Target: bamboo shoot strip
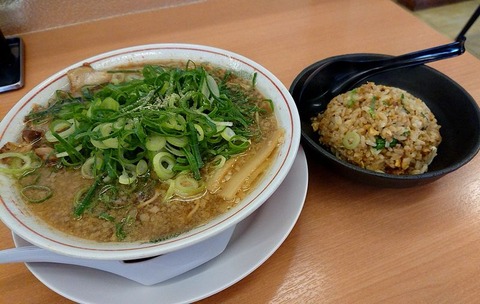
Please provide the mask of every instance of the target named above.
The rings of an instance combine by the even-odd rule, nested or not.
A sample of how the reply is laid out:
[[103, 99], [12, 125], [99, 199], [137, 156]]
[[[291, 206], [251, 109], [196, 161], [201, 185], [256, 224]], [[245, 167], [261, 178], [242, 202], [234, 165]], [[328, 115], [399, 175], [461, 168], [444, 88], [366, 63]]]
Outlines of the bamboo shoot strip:
[[[261, 167], [262, 163], [266, 162], [266, 161], [275, 149], [282, 138], [283, 134], [283, 131], [277, 130], [268, 141], [265, 146], [256, 154], [237, 172], [233, 175], [231, 179], [226, 182], [223, 186], [219, 194], [221, 196], [227, 200], [235, 199], [234, 198], [244, 184], [245, 181], [252, 177], [255, 172], [257, 168]], [[261, 173], [258, 171], [257, 176]]]
[[207, 190], [213, 193], [214, 192], [218, 191], [219, 188], [222, 181], [225, 176], [233, 166], [235, 163], [237, 159], [237, 157], [233, 157], [229, 159], [228, 159], [222, 167], [218, 169], [208, 178], [207, 183]]

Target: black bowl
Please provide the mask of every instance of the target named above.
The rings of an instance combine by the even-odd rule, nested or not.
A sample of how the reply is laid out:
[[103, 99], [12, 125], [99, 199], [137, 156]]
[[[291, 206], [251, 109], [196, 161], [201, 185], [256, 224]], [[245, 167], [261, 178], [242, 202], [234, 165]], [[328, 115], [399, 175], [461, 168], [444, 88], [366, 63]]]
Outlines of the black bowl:
[[302, 143], [333, 167], [333, 169], [357, 181], [384, 187], [409, 187], [429, 183], [461, 167], [470, 161], [478, 153], [480, 146], [480, 112], [477, 103], [461, 86], [445, 75], [432, 68], [422, 65], [383, 72], [367, 78], [348, 89], [352, 89], [368, 81], [403, 89], [424, 101], [434, 114], [441, 127], [442, 142], [439, 147], [437, 155], [429, 166], [428, 172], [416, 175], [397, 175], [380, 173], [365, 169], [359, 167], [337, 158], [325, 147], [319, 144], [318, 136], [311, 128], [310, 119], [318, 113], [308, 112], [309, 107], [300, 103], [298, 97], [304, 82], [311, 73], [320, 65], [330, 60], [345, 59], [370, 60], [391, 57], [387, 55], [373, 54], [348, 54], [325, 59], [308, 66], [297, 76], [290, 87], [290, 91], [298, 107], [301, 121], [302, 137]]

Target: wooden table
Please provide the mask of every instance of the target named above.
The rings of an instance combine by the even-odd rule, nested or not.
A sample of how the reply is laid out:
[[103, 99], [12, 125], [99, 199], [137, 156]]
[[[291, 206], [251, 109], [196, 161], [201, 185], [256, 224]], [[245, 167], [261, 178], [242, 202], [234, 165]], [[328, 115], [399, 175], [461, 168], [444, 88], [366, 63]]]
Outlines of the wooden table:
[[[328, 169], [314, 157], [307, 155], [310, 181], [304, 209], [295, 228], [282, 246], [258, 269], [235, 285], [201, 302], [206, 303], [465, 303], [479, 302], [480, 297], [480, 157], [476, 158], [464, 167], [429, 185], [408, 189], [382, 189], [347, 180]], [[24, 35], [26, 50], [26, 86], [21, 90], [0, 95], [0, 118], [24, 95], [41, 81], [62, 68], [99, 53], [128, 46], [151, 43], [180, 42], [204, 44], [227, 49], [244, 55], [260, 63], [276, 75], [288, 87], [299, 72], [309, 64], [326, 57], [339, 54], [361, 52], [400, 54], [449, 42], [447, 38], [435, 31], [390, 0], [318, 0], [234, 1], [208, 0], [194, 4], [131, 15]], [[72, 303], [44, 286], [22, 264], [0, 265], [0, 303]], [[480, 101], [480, 61], [468, 53], [460, 57], [430, 64], [463, 86], [476, 100]], [[0, 223], [0, 250], [13, 247], [10, 231]]]

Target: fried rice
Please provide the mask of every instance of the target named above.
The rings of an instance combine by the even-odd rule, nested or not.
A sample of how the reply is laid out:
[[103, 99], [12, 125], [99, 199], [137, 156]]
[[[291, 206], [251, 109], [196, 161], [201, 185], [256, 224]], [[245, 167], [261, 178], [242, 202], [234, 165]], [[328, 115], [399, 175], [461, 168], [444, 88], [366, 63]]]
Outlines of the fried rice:
[[353, 90], [335, 97], [328, 105], [327, 109], [312, 119], [313, 130], [319, 134], [320, 143], [328, 147], [336, 157], [369, 170], [391, 174], [420, 174], [427, 171], [429, 165], [437, 154], [437, 149], [442, 139], [440, 133], [440, 126], [431, 111], [423, 101], [402, 89], [381, 85], [370, 82]]

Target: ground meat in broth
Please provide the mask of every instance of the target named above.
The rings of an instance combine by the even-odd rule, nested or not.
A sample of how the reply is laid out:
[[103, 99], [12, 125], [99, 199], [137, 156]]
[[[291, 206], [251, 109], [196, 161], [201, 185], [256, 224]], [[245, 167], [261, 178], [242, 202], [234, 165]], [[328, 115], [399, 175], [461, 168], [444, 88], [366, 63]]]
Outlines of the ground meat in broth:
[[[161, 198], [141, 208], [132, 207], [115, 210], [109, 210], [110, 215], [116, 218], [124, 218], [128, 212], [134, 214], [135, 219], [130, 225], [126, 224], [124, 228], [126, 235], [124, 242], [141, 240], [148, 241], [164, 239], [181, 233], [208, 222], [213, 218], [224, 213], [238, 202], [250, 189], [244, 187], [235, 200], [227, 201], [215, 193], [207, 193], [199, 199], [187, 201], [176, 200], [162, 203]], [[75, 193], [91, 184], [91, 181], [83, 178], [78, 170], [61, 170], [54, 172], [48, 168], [41, 168], [40, 173], [39, 184], [47, 186], [55, 185], [56, 193], [48, 200], [40, 204], [29, 204], [29, 209], [35, 214], [50, 225], [68, 234], [103, 242], [117, 241], [115, 227], [109, 222], [94, 216], [87, 214], [80, 219], [75, 219], [72, 215], [72, 210]], [[257, 150], [262, 148], [260, 143], [251, 146], [249, 152], [237, 157], [235, 164], [225, 178], [227, 180], [238, 171], [248, 160], [250, 156], [254, 156]], [[263, 125], [270, 129], [275, 128], [276, 121], [267, 119]], [[99, 213], [100, 207], [91, 213]]]
[[[167, 190], [167, 184], [162, 184], [157, 180], [146, 180], [152, 185], [145, 192], [129, 197], [130, 203], [126, 206], [119, 208], [106, 207], [98, 202], [78, 219], [72, 215], [76, 193], [87, 188], [92, 184], [92, 180], [82, 177], [80, 170], [62, 169], [58, 170], [49, 166], [38, 169], [34, 176], [28, 176], [19, 182], [19, 186], [33, 178], [38, 178], [38, 184], [50, 187], [55, 189], [53, 196], [44, 202], [36, 204], [26, 204], [32, 212], [50, 225], [66, 233], [82, 238], [103, 242], [119, 241], [118, 234], [120, 229], [123, 236], [122, 241], [158, 241], [174, 236], [206, 223], [234, 206], [255, 186], [258, 176], [253, 180], [248, 180], [240, 189], [235, 198], [226, 200], [221, 194], [221, 187], [212, 191], [207, 191], [200, 197], [184, 201], [177, 199], [165, 202], [164, 197]], [[219, 183], [225, 183], [233, 176], [239, 173], [244, 166], [265, 146], [265, 142], [274, 141], [275, 148], [283, 139], [283, 132], [277, 132], [277, 137], [272, 136], [278, 129], [277, 122], [269, 104], [264, 101], [259, 91], [255, 91], [254, 99], [260, 100], [258, 107], [267, 109], [266, 114], [261, 117], [257, 117], [260, 137], [252, 139], [252, 144], [247, 151], [233, 158], [233, 164]], [[215, 170], [207, 165], [201, 170], [204, 178], [212, 174]], [[276, 149], [264, 161], [264, 166], [270, 164], [276, 153]], [[242, 86], [247, 87], [251, 85], [248, 81], [238, 82]], [[155, 195], [154, 187], [161, 193], [156, 198], [152, 199]], [[101, 215], [108, 212], [108, 218]], [[141, 203], [151, 200], [147, 205]]]

